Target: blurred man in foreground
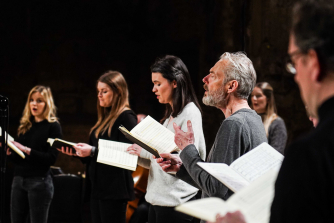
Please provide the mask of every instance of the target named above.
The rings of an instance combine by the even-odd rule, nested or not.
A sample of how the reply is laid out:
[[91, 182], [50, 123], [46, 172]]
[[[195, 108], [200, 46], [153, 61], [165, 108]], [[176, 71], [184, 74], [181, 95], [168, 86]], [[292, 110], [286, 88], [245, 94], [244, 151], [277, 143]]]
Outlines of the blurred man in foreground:
[[[310, 112], [319, 122], [315, 130], [306, 137], [296, 141], [288, 149], [275, 185], [275, 196], [272, 205], [270, 222], [331, 222], [334, 218], [334, 99], [334, 1], [310, 0], [300, 2], [295, 5], [293, 13], [293, 20], [288, 51], [292, 62], [287, 66], [295, 76], [295, 81], [299, 86], [302, 99]], [[230, 213], [223, 217], [217, 217], [217, 223], [226, 222], [245, 222], [242, 213], [238, 212]]]

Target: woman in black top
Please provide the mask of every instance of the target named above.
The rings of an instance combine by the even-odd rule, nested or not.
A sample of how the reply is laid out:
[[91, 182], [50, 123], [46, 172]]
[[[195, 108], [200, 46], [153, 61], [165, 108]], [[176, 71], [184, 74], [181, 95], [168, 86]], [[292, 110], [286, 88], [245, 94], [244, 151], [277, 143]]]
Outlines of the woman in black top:
[[28, 98], [18, 130], [18, 137], [16, 142], [12, 142], [26, 155], [24, 160], [17, 154], [11, 152], [8, 148], [7, 153], [10, 160], [15, 164], [14, 177], [12, 185], [11, 200], [11, 218], [13, 223], [21, 223], [26, 222], [27, 215], [30, 214], [30, 223], [47, 223], [48, 211], [54, 193], [53, 183], [50, 174], [50, 166], [54, 164], [58, 155], [58, 151], [51, 148], [47, 141], [48, 138], [61, 138], [61, 128], [56, 116], [56, 108], [54, 104], [50, 88], [42, 86], [36, 86], [30, 92]]
[[[96, 162], [98, 151], [98, 140], [103, 139], [121, 142], [131, 143], [117, 128], [122, 125], [130, 131], [137, 123], [137, 117], [130, 108], [128, 98], [128, 90], [126, 82], [121, 73], [114, 71], [108, 71], [99, 78], [97, 82], [98, 100], [97, 104], [98, 120], [96, 124], [92, 127], [90, 135], [89, 144], [79, 143], [74, 146], [77, 152], [74, 154], [80, 157], [86, 157], [82, 160], [87, 163], [87, 177], [91, 184], [91, 207], [92, 219], [94, 223], [117, 222], [126, 222], [126, 211], [127, 201], [134, 199], [133, 179], [130, 171], [128, 170]], [[62, 148], [62, 152], [73, 156], [72, 151]]]

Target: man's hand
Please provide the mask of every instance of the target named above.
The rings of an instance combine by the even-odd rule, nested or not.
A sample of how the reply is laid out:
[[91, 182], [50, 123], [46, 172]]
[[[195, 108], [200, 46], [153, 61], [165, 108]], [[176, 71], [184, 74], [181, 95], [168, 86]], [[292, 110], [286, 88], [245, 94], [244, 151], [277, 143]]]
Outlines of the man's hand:
[[157, 162], [165, 172], [178, 172], [182, 164], [182, 162], [178, 155], [176, 155], [168, 153], [164, 153], [160, 154], [161, 158], [156, 159]]
[[218, 214], [217, 214], [215, 223], [246, 223], [244, 216], [240, 211], [238, 211], [231, 213], [232, 212], [228, 212], [225, 216], [221, 216]]
[[192, 130], [192, 125], [190, 120], [188, 120], [187, 123], [187, 127], [188, 131], [186, 132], [184, 132], [182, 131], [180, 126], [177, 126], [174, 122], [173, 125], [175, 132], [175, 136], [174, 141], [180, 150], [182, 150], [187, 146], [194, 143], [195, 142], [193, 128]]

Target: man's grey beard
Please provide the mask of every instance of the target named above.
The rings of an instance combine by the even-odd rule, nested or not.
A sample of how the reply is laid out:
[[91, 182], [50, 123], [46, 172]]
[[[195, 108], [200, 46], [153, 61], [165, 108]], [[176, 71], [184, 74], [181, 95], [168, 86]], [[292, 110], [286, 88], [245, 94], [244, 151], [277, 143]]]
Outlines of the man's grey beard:
[[207, 94], [206, 96], [204, 95], [202, 99], [202, 101], [205, 105], [210, 106], [218, 107], [218, 105], [221, 106], [225, 104], [226, 103], [224, 91], [224, 86], [221, 86], [218, 90], [214, 91], [211, 91], [211, 92], [207, 90]]

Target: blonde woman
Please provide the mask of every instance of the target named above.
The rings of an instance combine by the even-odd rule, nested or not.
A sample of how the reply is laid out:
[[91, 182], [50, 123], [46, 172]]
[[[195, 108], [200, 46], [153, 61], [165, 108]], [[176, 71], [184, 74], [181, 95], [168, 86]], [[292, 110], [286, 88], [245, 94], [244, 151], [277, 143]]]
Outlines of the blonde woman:
[[121, 223], [125, 223], [126, 219], [126, 211], [127, 201], [134, 199], [133, 179], [130, 171], [125, 169], [107, 165], [96, 162], [98, 151], [98, 140], [101, 139], [130, 143], [117, 128], [122, 125], [130, 131], [137, 123], [137, 118], [134, 112], [130, 109], [128, 97], [128, 91], [127, 84], [122, 74], [116, 71], [108, 71], [101, 76], [97, 82], [97, 95], [98, 99], [97, 104], [98, 119], [96, 124], [92, 128], [90, 133], [89, 144], [79, 143], [74, 146], [77, 152], [74, 154], [66, 148], [62, 148], [62, 152], [70, 155], [74, 155], [84, 158], [83, 162], [87, 163], [87, 179], [89, 180], [91, 188], [91, 198], [90, 196], [92, 223], [105, 223], [110, 222]]
[[25, 222], [29, 213], [30, 215], [30, 223], [46, 223], [47, 221], [49, 207], [53, 196], [54, 189], [52, 180], [50, 174], [50, 166], [54, 164], [58, 155], [58, 151], [51, 148], [47, 141], [48, 138], [61, 138], [61, 128], [56, 116], [56, 109], [50, 88], [43, 86], [35, 86], [29, 93], [27, 102], [25, 106], [18, 130], [18, 136], [17, 141], [13, 142], [27, 157], [23, 159], [15, 153], [11, 153], [9, 149], [6, 151], [9, 158], [15, 165], [11, 196], [11, 215], [12, 223], [21, 223]]
[[260, 115], [261, 115], [262, 119], [265, 129], [269, 144], [278, 151], [283, 154], [285, 149], [287, 138], [287, 131], [285, 125], [284, 120], [277, 115], [276, 106], [274, 98], [273, 89], [268, 82], [261, 82], [257, 83], [251, 95], [251, 100], [253, 109]]

